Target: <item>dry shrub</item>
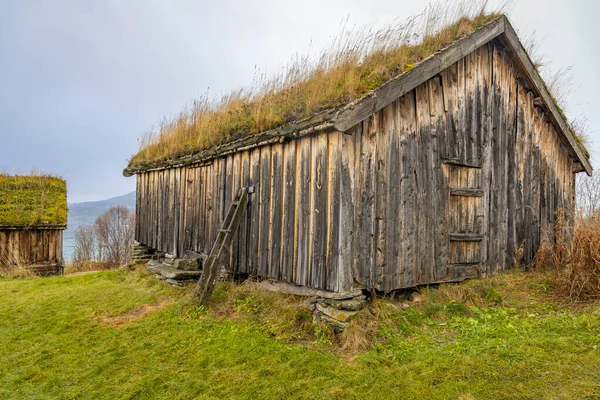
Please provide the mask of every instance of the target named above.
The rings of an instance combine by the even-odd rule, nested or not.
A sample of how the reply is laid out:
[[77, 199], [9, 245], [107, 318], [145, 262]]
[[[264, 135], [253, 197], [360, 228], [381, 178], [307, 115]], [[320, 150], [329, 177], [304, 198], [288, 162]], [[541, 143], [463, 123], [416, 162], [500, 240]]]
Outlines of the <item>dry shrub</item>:
[[360, 311], [351, 322], [337, 338], [337, 344], [342, 356], [351, 358], [364, 352], [368, 351], [377, 340], [377, 335], [383, 324], [391, 327], [395, 325], [391, 318], [394, 311], [398, 309], [398, 305], [384, 299], [380, 299], [376, 296], [372, 296], [370, 305], [366, 308]]
[[492, 289], [486, 286], [472, 287], [462, 283], [449, 283], [438, 286], [438, 288], [428, 288], [421, 291], [425, 302], [436, 303], [448, 303], [453, 302], [467, 306], [475, 306], [482, 307], [487, 305], [486, 299], [489, 293], [493, 291]]
[[537, 267], [551, 268], [553, 273], [552, 281], [557, 293], [572, 302], [600, 299], [600, 210], [596, 210], [596, 212], [584, 218], [577, 218], [571, 239], [569, 229], [564, 229], [567, 220], [559, 213], [555, 234], [555, 239], [553, 244], [546, 241], [537, 252], [534, 264]]
[[140, 151], [130, 160], [130, 166], [139, 166], [155, 161], [191, 154], [221, 143], [274, 128], [296, 120], [300, 120], [324, 110], [336, 108], [359, 98], [400, 74], [407, 71], [442, 48], [478, 29], [499, 15], [486, 10], [487, 0], [431, 4], [423, 13], [404, 22], [391, 25], [378, 30], [367, 28], [342, 29], [341, 33], [333, 40], [329, 48], [323, 51], [316, 57], [307, 55], [297, 57], [280, 73], [271, 77], [257, 72], [252, 86], [237, 90], [219, 99], [212, 99], [208, 94], [195, 101], [192, 106], [173, 119], [163, 121], [157, 131], [146, 136], [140, 143]]
[[0, 244], [0, 277], [13, 278], [35, 277], [36, 275], [32, 272], [26, 269], [18, 260], [11, 256], [9, 252], [4, 246]]

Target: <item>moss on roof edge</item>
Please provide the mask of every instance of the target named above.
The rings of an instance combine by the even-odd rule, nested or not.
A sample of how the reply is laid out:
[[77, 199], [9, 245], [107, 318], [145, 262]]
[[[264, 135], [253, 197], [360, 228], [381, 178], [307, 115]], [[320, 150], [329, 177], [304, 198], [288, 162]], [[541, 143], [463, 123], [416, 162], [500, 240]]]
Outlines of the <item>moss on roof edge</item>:
[[49, 226], [54, 227], [62, 227], [67, 225], [67, 194], [66, 181], [60, 177], [36, 174], [28, 175], [10, 175], [0, 174], [0, 227], [7, 228], [11, 227], [21, 229]]

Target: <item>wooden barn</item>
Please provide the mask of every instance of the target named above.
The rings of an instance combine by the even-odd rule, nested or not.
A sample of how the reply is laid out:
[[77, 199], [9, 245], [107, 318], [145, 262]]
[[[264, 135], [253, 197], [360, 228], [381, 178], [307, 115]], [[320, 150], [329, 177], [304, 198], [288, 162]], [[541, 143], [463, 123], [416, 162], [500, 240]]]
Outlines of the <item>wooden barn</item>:
[[517, 255], [530, 263], [542, 240], [552, 240], [557, 211], [575, 205], [575, 174], [592, 171], [587, 155], [546, 86], [506, 17], [499, 16], [347, 105], [320, 112], [308, 118], [206, 149], [191, 155], [125, 168], [124, 176], [137, 175], [136, 241], [180, 258], [187, 250], [209, 254], [234, 195], [242, 187], [250, 187], [249, 206], [232, 244], [230, 264], [234, 272], [335, 292], [346, 292], [358, 287], [385, 291], [489, 275], [515, 265]]
[[17, 268], [23, 268], [42, 276], [62, 274], [63, 270], [62, 244], [63, 230], [66, 229], [67, 215], [66, 184], [64, 180], [56, 177], [36, 175], [18, 176], [0, 175], [0, 272], [9, 272]]

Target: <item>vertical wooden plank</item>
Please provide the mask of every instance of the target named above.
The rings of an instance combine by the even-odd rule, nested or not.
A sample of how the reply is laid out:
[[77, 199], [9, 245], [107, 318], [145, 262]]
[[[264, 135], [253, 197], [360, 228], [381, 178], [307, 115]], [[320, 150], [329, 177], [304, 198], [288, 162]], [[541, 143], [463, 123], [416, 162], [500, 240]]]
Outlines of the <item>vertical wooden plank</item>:
[[430, 196], [432, 209], [430, 215], [433, 220], [432, 225], [433, 249], [434, 253], [433, 266], [433, 277], [434, 281], [440, 281], [446, 277], [447, 259], [447, 248], [448, 240], [447, 229], [444, 229], [447, 225], [445, 210], [448, 197], [448, 184], [442, 171], [441, 157], [448, 152], [444, 149], [447, 135], [445, 121], [444, 98], [449, 97], [444, 95], [444, 87], [440, 77], [435, 77], [429, 80], [428, 85], [430, 96], [430, 128], [432, 133], [431, 156], [430, 164], [427, 168], [431, 170], [433, 174], [433, 183]]
[[179, 257], [183, 257], [185, 253], [187, 241], [187, 236], [185, 224], [185, 218], [187, 202], [186, 194], [187, 184], [187, 167], [180, 167], [179, 182], [179, 205], [180, 209], [179, 220], [179, 226], [178, 253]]
[[419, 200], [417, 174], [417, 162], [419, 149], [417, 136], [418, 132], [416, 117], [416, 94], [414, 90], [399, 99], [399, 127], [402, 134], [402, 178], [401, 189], [402, 212], [401, 217], [404, 222], [402, 237], [402, 264], [399, 274], [399, 280], [404, 288], [416, 285], [417, 277], [419, 247], [418, 226], [418, 214]]
[[399, 131], [398, 111], [399, 103], [396, 101], [388, 106], [389, 115], [386, 119], [386, 125], [385, 129], [387, 137], [387, 142], [384, 147], [387, 151], [386, 173], [388, 182], [385, 193], [386, 223], [385, 264], [383, 285], [387, 291], [398, 287], [398, 276], [400, 265], [402, 221], [400, 217], [402, 197], [400, 188], [404, 178], [401, 174], [401, 166], [400, 139], [403, 133]]
[[376, 163], [377, 165], [376, 155], [377, 117], [373, 115], [363, 122], [363, 134], [360, 139], [361, 145], [359, 163], [358, 193], [359, 197], [358, 205], [357, 209], [358, 213], [358, 224], [357, 229], [358, 233], [357, 248], [357, 259], [359, 271], [358, 277], [360, 282], [364, 284], [368, 290], [374, 286], [374, 278], [372, 274], [375, 258], [374, 252], [375, 240], [375, 229]]
[[[242, 179], [241, 175], [242, 171], [241, 166], [241, 161], [242, 151], [229, 156], [228, 163], [231, 167], [231, 193], [229, 193], [230, 198], [233, 200], [242, 186]], [[242, 234], [242, 223], [240, 227], [233, 238], [231, 259], [230, 263], [233, 271], [236, 273], [240, 273], [239, 259], [240, 261], [240, 250]]]
[[284, 146], [280, 143], [276, 143], [271, 146], [272, 155], [271, 156], [271, 180], [270, 209], [269, 222], [270, 226], [269, 239], [269, 253], [270, 266], [268, 276], [280, 280], [282, 279], [281, 262], [282, 238], [283, 202], [284, 176], [284, 167], [283, 163], [284, 153]]
[[[240, 229], [240, 237], [239, 258], [240, 272], [245, 273], [249, 273], [249, 260], [248, 255], [249, 249], [250, 233], [251, 207], [257, 195], [255, 192], [248, 195], [249, 202], [246, 214], [240, 224], [239, 231]], [[250, 151], [244, 151], [241, 155], [240, 165], [241, 171], [240, 176], [241, 180], [241, 184], [243, 187], [247, 187], [251, 186], [250, 175]]]
[[297, 191], [295, 195], [297, 202], [296, 235], [297, 239], [296, 252], [297, 250], [296, 280], [296, 284], [301, 285], [309, 285], [309, 268], [310, 264], [309, 253], [310, 233], [311, 199], [312, 195], [311, 174], [311, 137], [305, 137], [298, 140], [297, 147], [297, 164], [296, 171]]
[[357, 188], [355, 181], [356, 174], [355, 155], [355, 146], [356, 140], [362, 136], [362, 124], [358, 124], [351, 132], [345, 133], [339, 135], [340, 139], [341, 154], [339, 160], [340, 165], [339, 204], [339, 237], [338, 280], [338, 290], [342, 292], [349, 291], [353, 286], [355, 274], [354, 264], [355, 256], [354, 250], [355, 248], [354, 236], [355, 228], [355, 195]]
[[271, 146], [260, 147], [261, 166], [260, 173], [260, 189], [259, 234], [259, 241], [258, 276], [267, 276], [270, 269], [269, 248], [270, 226], [270, 211], [271, 189]]
[[[153, 194], [161, 199], [159, 202], [152, 202], [152, 221], [155, 221], [154, 235], [156, 246], [156, 248], [162, 251], [168, 251], [166, 244], [167, 240], [163, 236], [163, 229], [167, 224], [167, 220], [162, 220], [162, 213], [163, 209], [168, 207], [168, 202], [167, 202], [169, 190], [168, 185], [168, 176], [166, 171], [155, 171], [152, 173], [153, 177]], [[157, 188], [157, 182], [159, 183]]]
[[479, 64], [479, 82], [485, 94], [484, 98], [491, 106], [491, 130], [484, 129], [484, 151], [483, 171], [485, 177], [484, 182], [484, 224], [487, 228], [481, 244], [487, 266], [486, 273], [493, 274], [498, 270], [499, 250], [498, 245], [500, 240], [498, 231], [499, 215], [498, 203], [499, 193], [499, 169], [500, 165], [499, 154], [501, 143], [501, 122], [503, 114], [502, 105], [498, 91], [501, 77], [501, 68], [495, 68], [494, 62], [493, 49], [488, 52], [488, 45], [481, 48], [484, 61]]
[[418, 221], [418, 255], [417, 266], [418, 270], [417, 281], [418, 284], [425, 284], [433, 281], [434, 269], [434, 262], [433, 258], [434, 252], [433, 239], [434, 241], [431, 213], [431, 202], [433, 171], [431, 171], [432, 160], [432, 144], [430, 128], [430, 108], [428, 102], [429, 99], [427, 85], [423, 84], [416, 88], [416, 104], [418, 131], [418, 136], [417, 145], [418, 149], [417, 154], [418, 155], [415, 172], [417, 177]]
[[198, 228], [197, 243], [196, 247], [199, 252], [203, 252], [207, 255], [206, 250], [207, 245], [206, 244], [208, 240], [207, 233], [208, 216], [207, 189], [208, 185], [207, 176], [209, 168], [208, 166], [203, 166], [198, 169], [198, 189], [200, 196], [197, 217]]
[[249, 197], [250, 201], [250, 214], [249, 218], [250, 224], [250, 243], [248, 251], [249, 274], [256, 275], [258, 271], [259, 251], [259, 226], [261, 195], [262, 191], [261, 184], [261, 179], [260, 148], [255, 148], [251, 150], [249, 163], [250, 173], [250, 182], [253, 187], [254, 185], [254, 193]]
[[327, 219], [326, 224], [327, 230], [325, 284], [325, 290], [340, 291], [339, 266], [340, 240], [340, 188], [341, 180], [340, 175], [342, 146], [342, 133], [336, 131], [328, 134], [327, 154], [328, 176], [326, 201], [327, 213]]
[[203, 168], [204, 170], [204, 177], [203, 181], [204, 187], [204, 199], [205, 203], [204, 210], [204, 229], [202, 246], [203, 244], [203, 252], [210, 255], [212, 239], [211, 234], [212, 230], [213, 212], [213, 172], [214, 164], [209, 164]]
[[145, 239], [144, 244], [154, 247], [151, 239], [150, 226], [149, 220], [150, 216], [150, 203], [152, 196], [150, 182], [150, 173], [144, 173], [144, 192], [145, 196], [144, 205], [144, 212], [143, 216], [144, 220], [143, 229], [144, 230], [143, 235]]
[[496, 68], [496, 61], [502, 72], [499, 94], [502, 103], [503, 113], [501, 132], [502, 149], [500, 152], [500, 164], [498, 172], [499, 189], [500, 231], [499, 236], [500, 240], [499, 247], [499, 267], [501, 271], [507, 268], [508, 240], [508, 215], [509, 204], [508, 195], [509, 177], [508, 164], [512, 125], [511, 115], [510, 90], [510, 80], [511, 78], [509, 68], [504, 59], [505, 55], [497, 45], [494, 45], [495, 60], [493, 65], [494, 71]]
[[388, 184], [389, 176], [387, 170], [387, 166], [389, 159], [389, 149], [390, 131], [394, 128], [389, 126], [390, 122], [393, 124], [393, 119], [390, 111], [392, 107], [388, 106], [376, 113], [378, 130], [376, 137], [376, 149], [375, 158], [376, 162], [374, 174], [375, 180], [375, 238], [373, 272], [370, 273], [373, 278], [373, 286], [380, 290], [390, 290], [384, 285], [387, 261], [386, 259], [387, 235], [387, 210]]
[[172, 229], [173, 235], [172, 239], [173, 243], [172, 247], [172, 251], [175, 256], [179, 256], [179, 236], [181, 207], [180, 200], [180, 180], [181, 168], [175, 168], [172, 170], [173, 176], [173, 204], [171, 210], [173, 214], [173, 220], [170, 229]]
[[[223, 196], [221, 203], [223, 204], [223, 211], [221, 218], [220, 225], [222, 224], [229, 209], [235, 195], [233, 184], [233, 165], [234, 153], [223, 158], [223, 163], [224, 173], [222, 178], [223, 186], [222, 190]], [[236, 271], [233, 261], [234, 253], [233, 249], [235, 245], [236, 238], [234, 235], [229, 252], [229, 267], [232, 271]]]
[[190, 167], [186, 167], [184, 170], [184, 176], [185, 194], [184, 198], [185, 206], [183, 224], [184, 229], [183, 232], [184, 236], [183, 251], [182, 255], [185, 255], [185, 250], [189, 250], [196, 251], [192, 244], [192, 239], [193, 229], [192, 222], [194, 219], [194, 204], [192, 199], [194, 198], [194, 186], [195, 182], [194, 177], [194, 168]]
[[282, 236], [281, 263], [281, 274], [280, 279], [287, 282], [295, 282], [294, 269], [295, 252], [294, 251], [296, 238], [295, 233], [295, 220], [297, 212], [295, 195], [296, 191], [296, 140], [292, 140], [284, 144], [282, 166], [284, 170], [283, 176], [282, 201]]
[[310, 210], [311, 216], [311, 225], [310, 232], [311, 243], [309, 252], [311, 256], [310, 286], [316, 288], [324, 289], [326, 286], [326, 271], [327, 239], [328, 231], [327, 220], [328, 209], [327, 202], [329, 173], [328, 160], [328, 133], [321, 133], [311, 138], [313, 149], [311, 172], [312, 177], [311, 206]]

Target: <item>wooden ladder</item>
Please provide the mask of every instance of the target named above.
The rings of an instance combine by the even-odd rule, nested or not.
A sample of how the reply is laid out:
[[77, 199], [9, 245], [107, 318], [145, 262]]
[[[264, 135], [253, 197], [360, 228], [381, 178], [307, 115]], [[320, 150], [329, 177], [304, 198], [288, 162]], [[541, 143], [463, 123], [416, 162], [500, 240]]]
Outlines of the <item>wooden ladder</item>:
[[207, 305], [209, 301], [222, 268], [226, 265], [229, 254], [229, 247], [232, 243], [233, 237], [237, 231], [248, 204], [248, 187], [240, 188], [234, 200], [231, 204], [221, 229], [218, 230], [217, 238], [214, 243], [210, 254], [203, 264], [203, 270], [194, 293], [199, 299], [199, 305]]

